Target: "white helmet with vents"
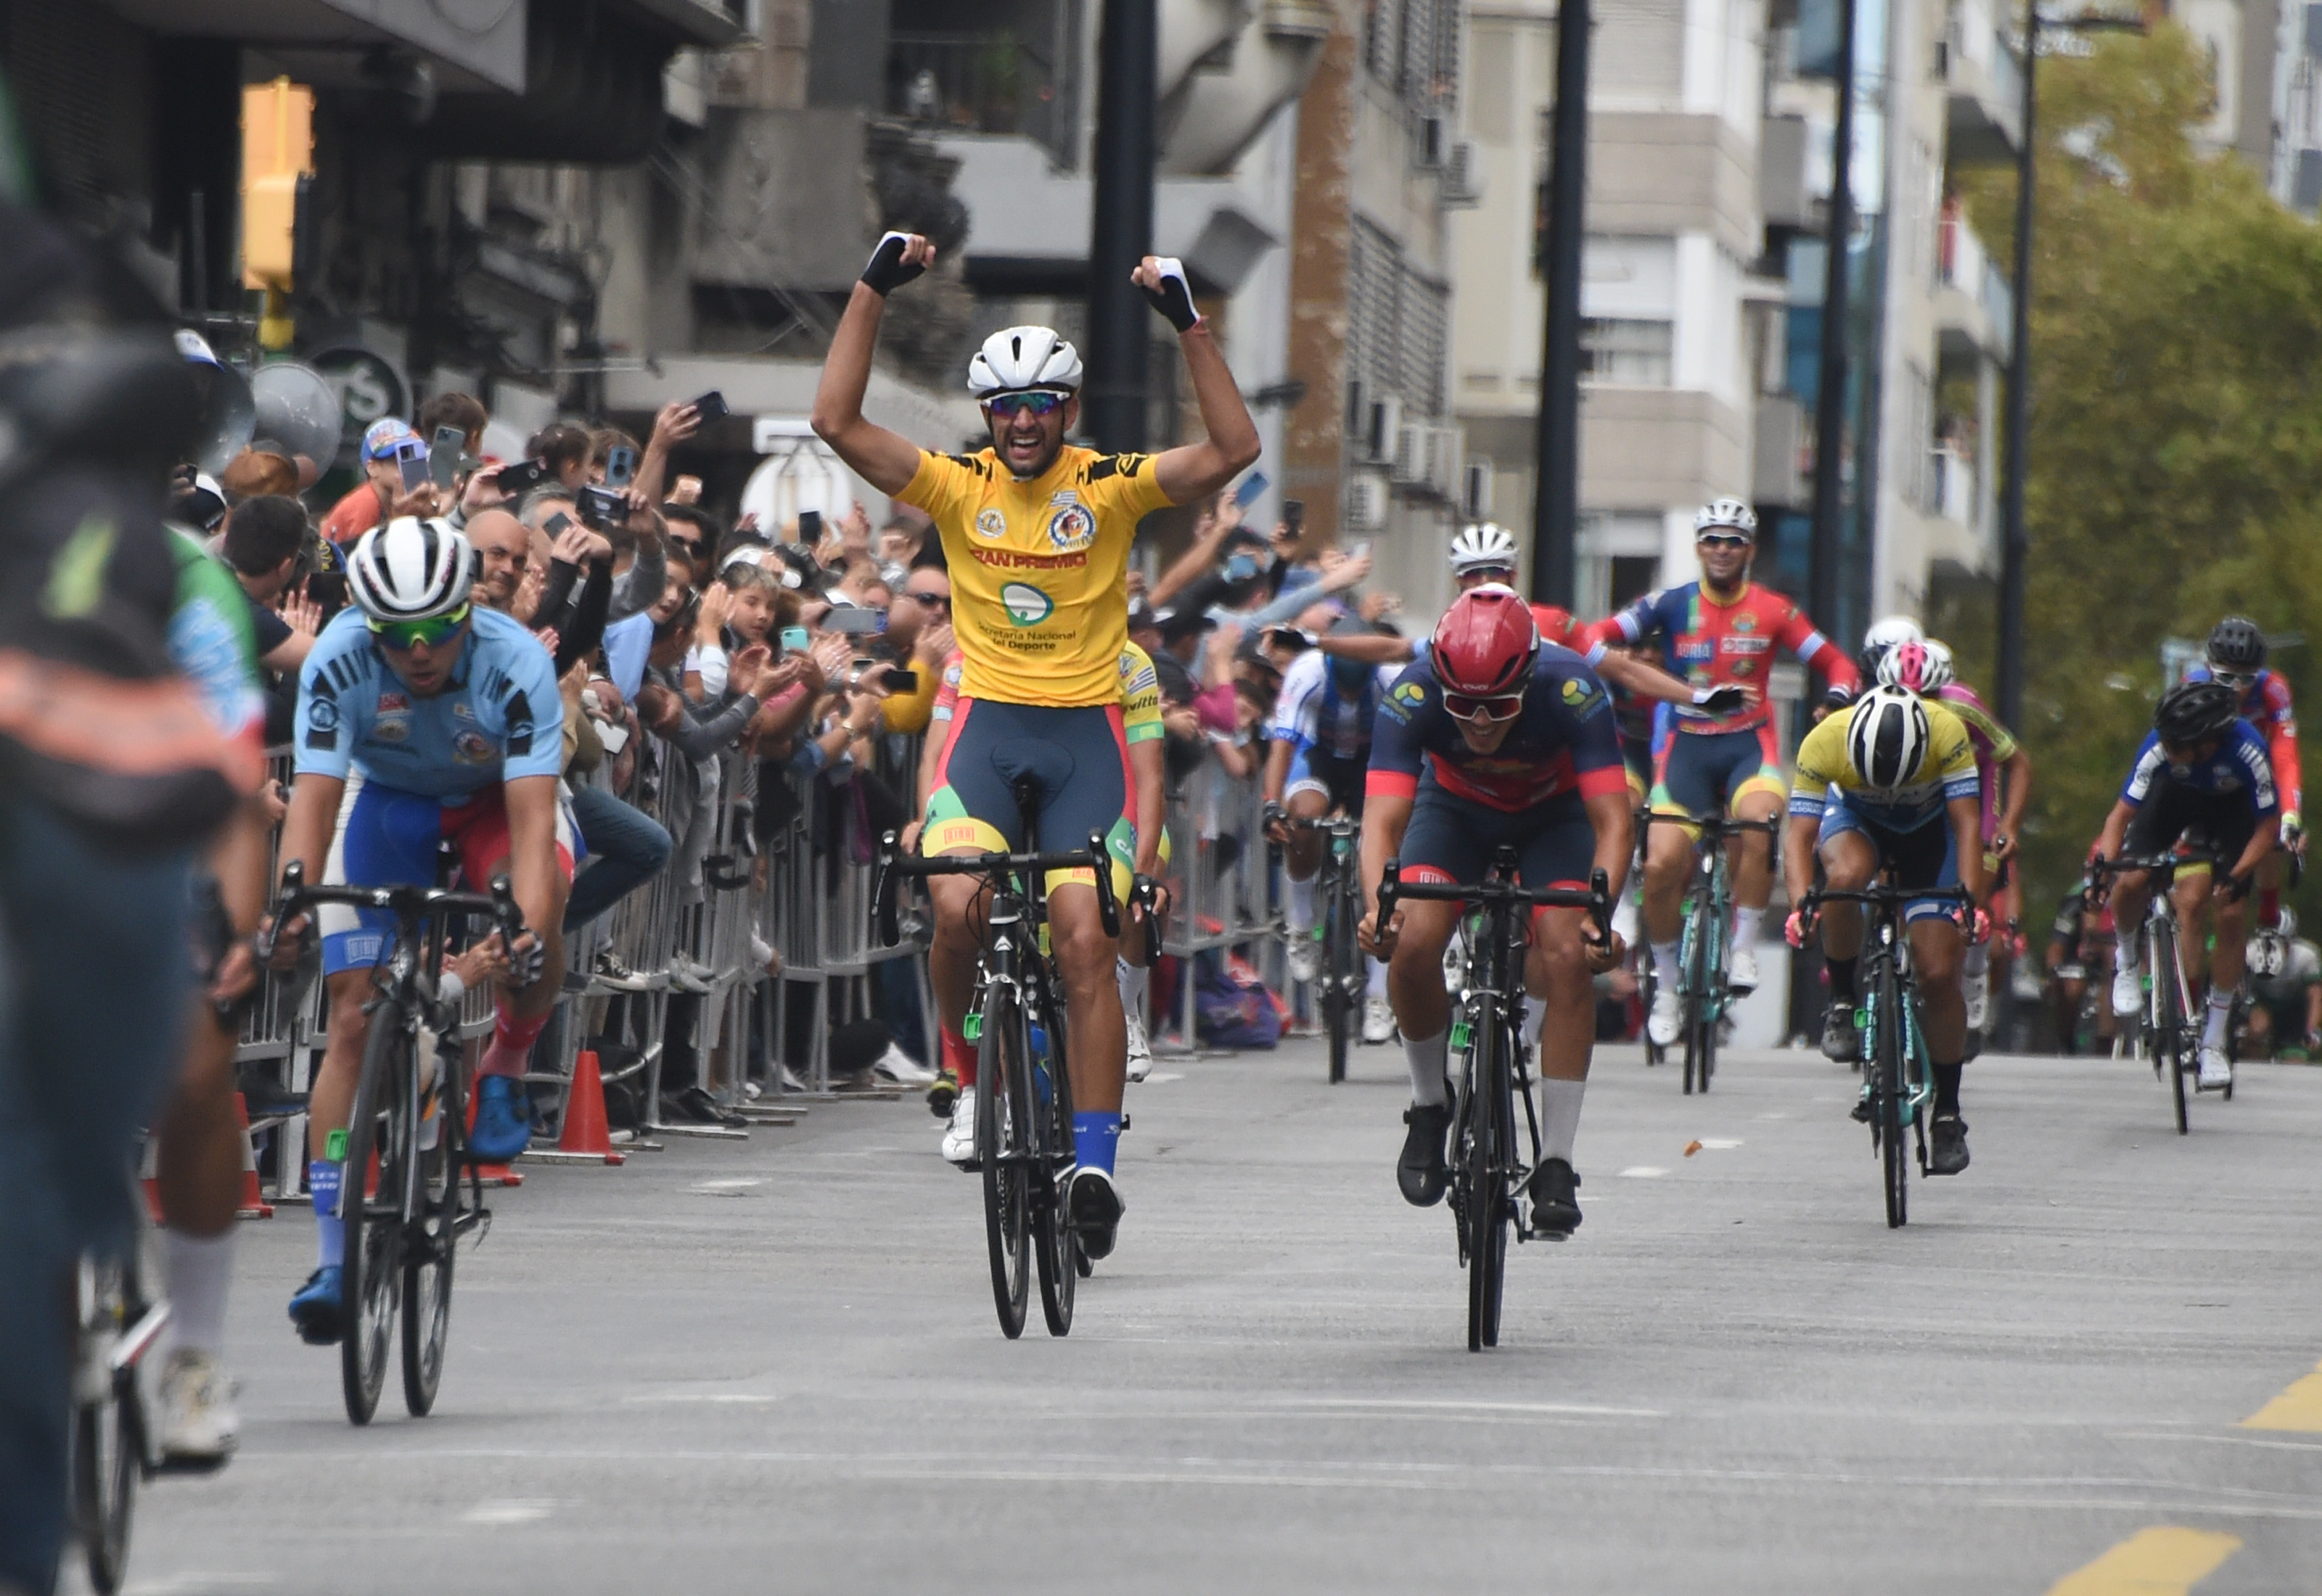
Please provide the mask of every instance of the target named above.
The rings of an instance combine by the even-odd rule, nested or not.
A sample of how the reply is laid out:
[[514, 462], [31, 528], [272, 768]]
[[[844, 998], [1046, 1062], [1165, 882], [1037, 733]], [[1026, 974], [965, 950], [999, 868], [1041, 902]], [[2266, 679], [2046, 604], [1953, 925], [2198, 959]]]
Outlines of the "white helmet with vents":
[[1846, 736], [1850, 762], [1865, 785], [1875, 791], [1888, 791], [1915, 783], [1920, 777], [1932, 742], [1928, 714], [1917, 696], [1897, 688], [1879, 687], [1863, 697], [1851, 709]]
[[1518, 562], [1518, 546], [1513, 535], [1498, 524], [1487, 522], [1469, 524], [1454, 536], [1449, 548], [1449, 561], [1456, 575], [1465, 575], [1476, 570], [1493, 569], [1514, 570]]
[[1039, 389], [1074, 393], [1082, 387], [1083, 365], [1075, 348], [1051, 328], [1036, 325], [1022, 325], [1003, 330], [990, 336], [970, 363], [968, 387], [980, 400], [1002, 393]]
[[1714, 530], [1727, 529], [1754, 536], [1758, 524], [1757, 515], [1746, 504], [1735, 497], [1721, 497], [1700, 507], [1696, 515], [1696, 535]]
[[470, 541], [442, 519], [405, 516], [372, 529], [360, 539], [346, 563], [350, 594], [358, 606], [373, 620], [391, 623], [428, 619], [451, 613], [467, 602], [480, 561]]

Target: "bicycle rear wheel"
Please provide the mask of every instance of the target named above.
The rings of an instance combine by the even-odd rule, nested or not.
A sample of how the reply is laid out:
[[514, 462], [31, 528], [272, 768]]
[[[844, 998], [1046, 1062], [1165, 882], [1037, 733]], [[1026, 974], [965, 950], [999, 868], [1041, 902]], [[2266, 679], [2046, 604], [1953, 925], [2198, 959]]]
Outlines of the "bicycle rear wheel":
[[1875, 1048], [1879, 1102], [1874, 1107], [1881, 1140], [1884, 1200], [1888, 1228], [1900, 1228], [1907, 1222], [1908, 1154], [1905, 1134], [1912, 1122], [1906, 1068], [1902, 998], [1894, 966], [1890, 961], [1882, 962], [1877, 982], [1878, 1023]]
[[2180, 1135], [2189, 1134], [2187, 1070], [2188, 1034], [2181, 968], [2173, 921], [2155, 922], [2149, 952], [2148, 976], [2152, 983], [2157, 1043], [2165, 1050], [2167, 1072], [2172, 1092], [2176, 1128]]
[[1065, 1336], [1072, 1327], [1077, 1281], [1084, 1272], [1077, 1233], [1069, 1222], [1059, 1178], [1074, 1162], [1073, 1105], [1070, 1092], [1067, 1041], [1062, 1016], [1049, 1015], [1048, 1095], [1040, 1121], [1046, 1131], [1034, 1139], [1036, 1181], [1029, 1192], [1041, 1300], [1045, 1322], [1052, 1336]]
[[[90, 1583], [100, 1596], [114, 1596], [125, 1574], [136, 1492], [144, 1449], [134, 1370], [106, 1370], [74, 1402], [69, 1440], [73, 1519], [82, 1543]], [[139, 1316], [128, 1272], [120, 1263], [83, 1261], [79, 1267], [81, 1357], [92, 1356], [92, 1341], [107, 1356], [112, 1344]]]
[[[449, 1313], [462, 1215], [460, 1124], [465, 1099], [465, 1074], [456, 1048], [439, 1051], [434, 1093], [437, 1144], [434, 1150], [416, 1152], [418, 1209], [406, 1232], [401, 1335], [403, 1390], [407, 1411], [416, 1418], [431, 1412], [439, 1388], [448, 1336]], [[419, 1123], [427, 1093], [422, 1089], [413, 1110], [414, 1123]]]
[[1355, 943], [1356, 917], [1342, 866], [1339, 868], [1329, 898], [1327, 959], [1322, 1000], [1329, 1050], [1329, 1081], [1334, 1084], [1345, 1081], [1354, 1020], [1362, 999], [1361, 962]]
[[400, 1006], [390, 999], [373, 1011], [358, 1090], [349, 1125], [341, 1206], [344, 1227], [342, 1363], [343, 1404], [352, 1424], [366, 1425], [374, 1416], [385, 1382], [401, 1281], [402, 1242], [407, 1222], [417, 1207], [417, 1172], [414, 1153], [412, 1037]]
[[1032, 1128], [1028, 1035], [1013, 987], [995, 982], [985, 990], [978, 1061], [976, 1138], [983, 1186], [988, 1252], [995, 1306], [1003, 1334], [1012, 1340], [1021, 1336], [1025, 1325], [1030, 1279], [1030, 1187]]
[[1510, 1200], [1504, 1167], [1512, 1141], [1512, 1108], [1509, 1099], [1509, 1067], [1496, 1016], [1477, 1028], [1470, 1074], [1473, 1099], [1465, 1105], [1470, 1133], [1465, 1139], [1469, 1293], [1468, 1345], [1471, 1352], [1496, 1346], [1503, 1298]]

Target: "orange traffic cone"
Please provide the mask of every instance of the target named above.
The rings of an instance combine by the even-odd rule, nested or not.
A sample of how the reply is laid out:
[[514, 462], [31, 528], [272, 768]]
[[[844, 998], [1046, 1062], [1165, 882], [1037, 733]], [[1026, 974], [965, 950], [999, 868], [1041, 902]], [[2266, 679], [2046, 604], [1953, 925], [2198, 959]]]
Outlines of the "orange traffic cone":
[[242, 1172], [238, 1217], [242, 1218], [271, 1218], [274, 1208], [265, 1200], [258, 1172], [254, 1147], [251, 1138], [244, 1095], [238, 1091], [234, 1094], [234, 1104], [242, 1153]]
[[[475, 1165], [480, 1183], [486, 1187], [517, 1187], [523, 1183], [524, 1176], [517, 1172], [507, 1163], [480, 1163]], [[466, 1126], [469, 1134], [472, 1135], [478, 1104], [476, 1092], [471, 1089], [467, 1095]]]
[[524, 1156], [528, 1160], [556, 1163], [598, 1163], [618, 1166], [626, 1163], [626, 1154], [612, 1149], [598, 1053], [590, 1049], [577, 1052], [557, 1146], [553, 1150], [527, 1151]]

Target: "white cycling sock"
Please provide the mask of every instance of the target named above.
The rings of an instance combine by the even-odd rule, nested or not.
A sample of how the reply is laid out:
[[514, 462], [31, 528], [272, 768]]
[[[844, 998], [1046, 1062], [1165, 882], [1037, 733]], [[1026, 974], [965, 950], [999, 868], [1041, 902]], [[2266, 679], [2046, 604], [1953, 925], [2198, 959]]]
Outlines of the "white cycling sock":
[[2116, 925], [2116, 969], [2133, 969], [2138, 965], [2137, 929], [2134, 925]]
[[1762, 922], [1766, 912], [1764, 907], [1737, 907], [1733, 912], [1733, 946], [1742, 949], [1754, 949], [1760, 937]]
[[215, 1358], [223, 1354], [226, 1306], [236, 1232], [232, 1227], [215, 1237], [198, 1237], [176, 1229], [164, 1230], [166, 1292], [169, 1306], [174, 1346], [177, 1350], [199, 1352]]
[[2202, 1041], [2203, 1047], [2222, 1048], [2225, 1043], [2226, 1027], [2234, 1003], [2233, 994], [2211, 992], [2208, 999]]
[[1570, 1164], [1585, 1092], [1586, 1081], [1542, 1078], [1539, 1082], [1542, 1158], [1559, 1158]]
[[1117, 961], [1117, 981], [1125, 1014], [1142, 1018], [1145, 1014], [1149, 971], [1146, 967], [1131, 965], [1124, 960]]
[[1376, 957], [1367, 959], [1367, 997], [1384, 999], [1387, 994], [1388, 965]]
[[1680, 986], [1679, 943], [1674, 940], [1665, 943], [1656, 942], [1650, 944], [1657, 978], [1664, 990], [1674, 991]]
[[1970, 979], [1980, 978], [1988, 973], [1989, 952], [1988, 944], [1970, 945], [1966, 952], [1963, 965], [1963, 973]]
[[1448, 1102], [1449, 1095], [1446, 1073], [1449, 1043], [1449, 1030], [1426, 1039], [1403, 1038], [1407, 1062], [1411, 1076], [1413, 1105], [1418, 1106], [1441, 1106]]
[[1286, 915], [1288, 929], [1294, 935], [1310, 933], [1315, 922], [1315, 904], [1317, 879], [1312, 878], [1303, 880], [1292, 879], [1287, 881]]

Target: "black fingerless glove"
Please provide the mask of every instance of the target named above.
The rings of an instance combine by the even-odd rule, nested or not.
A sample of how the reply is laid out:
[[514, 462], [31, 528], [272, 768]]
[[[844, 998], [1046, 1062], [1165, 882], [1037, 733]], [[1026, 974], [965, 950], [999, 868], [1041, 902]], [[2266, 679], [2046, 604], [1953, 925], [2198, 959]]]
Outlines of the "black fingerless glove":
[[1191, 330], [1202, 319], [1193, 302], [1191, 289], [1180, 260], [1175, 258], [1158, 258], [1157, 264], [1160, 275], [1160, 287], [1141, 289], [1145, 296], [1181, 334]]
[[898, 287], [922, 275], [925, 268], [919, 264], [905, 261], [904, 255], [910, 236], [901, 232], [891, 231], [882, 235], [859, 279], [883, 297]]

